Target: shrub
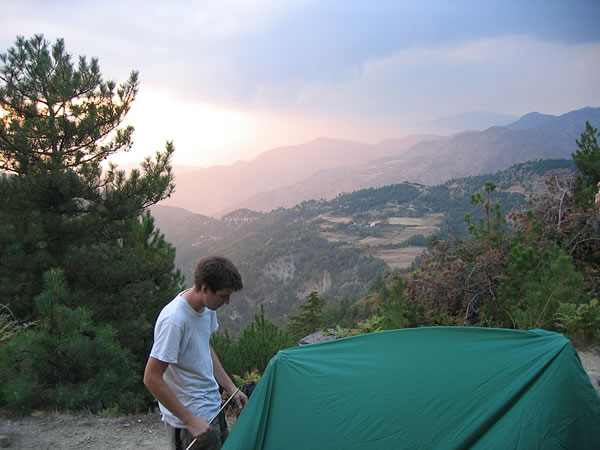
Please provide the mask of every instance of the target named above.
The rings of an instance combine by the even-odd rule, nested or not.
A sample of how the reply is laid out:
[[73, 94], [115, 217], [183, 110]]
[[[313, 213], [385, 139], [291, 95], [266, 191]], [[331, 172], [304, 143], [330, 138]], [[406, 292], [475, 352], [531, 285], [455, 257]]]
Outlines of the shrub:
[[226, 371], [239, 380], [241, 374], [262, 373], [273, 356], [280, 350], [292, 346], [293, 342], [288, 333], [279, 329], [274, 323], [264, 318], [264, 310], [261, 304], [260, 314], [255, 314], [255, 321], [245, 328], [238, 340], [234, 342], [227, 331], [215, 333], [210, 341], [212, 345]]
[[496, 300], [485, 304], [483, 308], [486, 317], [493, 325], [521, 329], [542, 328], [556, 331], [557, 316], [560, 305], [568, 300], [578, 304], [584, 301], [583, 276], [576, 271], [571, 259], [561, 248], [554, 244], [546, 249], [539, 248], [536, 243], [527, 244], [517, 241], [509, 253], [509, 261], [506, 275], [502, 280], [498, 289], [498, 296]]
[[557, 317], [557, 328], [566, 335], [577, 345], [582, 345], [591, 342], [600, 337], [600, 303], [596, 298], [587, 303], [578, 304], [568, 303], [564, 303], [560, 305]]
[[0, 403], [17, 412], [25, 413], [36, 407], [53, 407], [61, 410], [86, 408], [99, 409], [105, 406], [118, 404], [124, 411], [140, 405], [123, 395], [140, 380], [133, 367], [131, 354], [120, 346], [116, 339], [116, 331], [108, 325], [96, 326], [92, 320], [91, 312], [83, 308], [72, 309], [62, 304], [69, 296], [64, 274], [61, 269], [52, 269], [44, 275], [44, 291], [35, 300], [40, 319], [38, 325], [20, 333], [0, 348], [0, 374], [3, 382], [0, 388]]

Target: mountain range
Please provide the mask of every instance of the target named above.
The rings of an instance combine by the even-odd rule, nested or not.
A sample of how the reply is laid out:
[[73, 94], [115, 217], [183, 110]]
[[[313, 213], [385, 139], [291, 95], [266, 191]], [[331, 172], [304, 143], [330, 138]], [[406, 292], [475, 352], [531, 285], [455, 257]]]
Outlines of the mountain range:
[[288, 208], [310, 199], [331, 199], [341, 194], [361, 189], [399, 183], [406, 181], [429, 185], [439, 184], [455, 178], [494, 172], [522, 162], [537, 159], [570, 158], [572, 153], [577, 150], [576, 141], [584, 130], [586, 121], [596, 125], [600, 123], [600, 107], [587, 107], [558, 116], [532, 112], [504, 126], [493, 126], [482, 131], [466, 131], [449, 136], [415, 135], [399, 139], [388, 139], [373, 145], [338, 139], [319, 138], [304, 144], [277, 148], [267, 151], [250, 161], [240, 161], [232, 165], [182, 170], [175, 167], [176, 191], [171, 197], [163, 201], [160, 205], [180, 207], [195, 213], [218, 217], [236, 209], [243, 208], [259, 211], [268, 211], [281, 207]]
[[225, 254], [235, 262], [244, 278], [244, 288], [226, 311], [220, 312], [218, 321], [231, 332], [238, 333], [264, 305], [265, 316], [279, 324], [285, 323], [287, 316], [298, 312], [298, 306], [312, 291], [316, 291], [332, 305], [344, 300], [353, 301], [363, 296], [378, 278], [390, 272], [409, 268], [424, 251], [429, 237], [467, 236], [467, 228], [463, 218], [468, 213], [475, 224], [485, 215], [482, 206], [471, 204], [471, 194], [483, 191], [486, 182], [491, 181], [497, 186], [491, 201], [499, 204], [503, 214], [521, 208], [529, 197], [547, 190], [545, 182], [551, 174], [568, 175], [576, 170], [571, 159], [528, 161], [500, 172], [451, 180], [441, 185], [429, 186], [413, 183], [403, 183], [359, 190], [338, 196], [331, 200], [305, 201], [291, 208], [279, 208], [268, 213], [239, 209], [218, 219], [190, 212], [182, 208], [154, 205], [151, 210], [157, 226], [176, 248], [176, 264], [190, 285], [193, 281], [193, 268], [201, 257], [211, 254]]

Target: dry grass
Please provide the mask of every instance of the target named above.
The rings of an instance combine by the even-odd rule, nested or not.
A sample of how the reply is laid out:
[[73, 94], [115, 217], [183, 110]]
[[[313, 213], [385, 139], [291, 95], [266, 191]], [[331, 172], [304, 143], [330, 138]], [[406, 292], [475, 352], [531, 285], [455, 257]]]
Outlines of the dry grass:
[[416, 226], [432, 226], [438, 224], [443, 216], [443, 213], [430, 213], [424, 214], [422, 218], [399, 217], [392, 217], [388, 218], [388, 222], [393, 225]]
[[427, 249], [424, 247], [409, 246], [411, 247], [407, 247], [396, 249], [382, 249], [372, 254], [372, 255], [385, 261], [391, 269], [402, 269], [410, 267], [417, 257], [421, 255]]

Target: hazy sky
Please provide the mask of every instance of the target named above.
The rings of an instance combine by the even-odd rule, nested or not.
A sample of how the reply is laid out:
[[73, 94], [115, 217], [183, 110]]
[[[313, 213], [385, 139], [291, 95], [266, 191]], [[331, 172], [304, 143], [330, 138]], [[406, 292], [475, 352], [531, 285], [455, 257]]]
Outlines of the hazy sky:
[[0, 53], [12, 46], [17, 35], [28, 37], [42, 32], [49, 41], [63, 36], [70, 54], [98, 57], [105, 79], [124, 81], [131, 70], [140, 70], [141, 89], [128, 120], [136, 127], [134, 151], [119, 160], [138, 160], [163, 148], [165, 140], [173, 140], [176, 148], [174, 164], [200, 165], [227, 164], [239, 159], [247, 160], [275, 146], [303, 143], [320, 136], [375, 142], [385, 138], [399, 138], [411, 133], [431, 131], [428, 122], [441, 117], [474, 111], [488, 111], [519, 116], [534, 111], [557, 115], [586, 106], [600, 106], [600, 26], [600, 0], [368, 0], [212, 0], [208, 1], [122, 0], [1, 0]]

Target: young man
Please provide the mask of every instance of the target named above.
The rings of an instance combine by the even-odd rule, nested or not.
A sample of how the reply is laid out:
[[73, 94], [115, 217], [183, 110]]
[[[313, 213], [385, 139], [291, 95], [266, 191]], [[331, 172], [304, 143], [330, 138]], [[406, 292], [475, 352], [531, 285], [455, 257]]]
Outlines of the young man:
[[[226, 373], [210, 344], [210, 337], [218, 328], [216, 310], [223, 305], [229, 303], [231, 294], [242, 289], [242, 279], [237, 269], [229, 259], [222, 257], [211, 257], [201, 260], [196, 267], [193, 287], [182, 292], [163, 308], [156, 322], [154, 332], [154, 343], [144, 372], [144, 383], [159, 402], [162, 418], [169, 432], [172, 450], [183, 450], [197, 437], [193, 449], [219, 449], [227, 433], [226, 426], [222, 430], [217, 419], [209, 426], [208, 421], [219, 411], [221, 404], [219, 385], [232, 394], [237, 388]], [[247, 396], [239, 390], [234, 399], [239, 410], [247, 403]]]

